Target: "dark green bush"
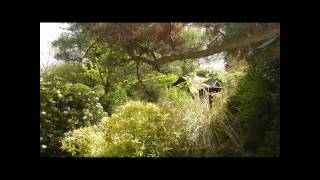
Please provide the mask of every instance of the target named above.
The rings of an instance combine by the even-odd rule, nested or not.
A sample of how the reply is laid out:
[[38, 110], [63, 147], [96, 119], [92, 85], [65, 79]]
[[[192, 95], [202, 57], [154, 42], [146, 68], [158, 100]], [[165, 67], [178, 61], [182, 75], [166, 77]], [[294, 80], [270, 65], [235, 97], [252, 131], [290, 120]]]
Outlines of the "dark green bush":
[[280, 59], [271, 59], [261, 58], [253, 64], [249, 66], [247, 73], [239, 82], [237, 89], [228, 101], [228, 108], [235, 118], [235, 121], [239, 121], [242, 129], [244, 142], [244, 147], [247, 152], [246, 156], [279, 156], [280, 152]]
[[113, 88], [111, 91], [104, 95], [100, 98], [100, 102], [102, 105], [105, 111], [110, 115], [114, 112], [117, 107], [126, 103], [128, 100], [129, 99], [127, 95], [126, 89], [119, 85], [114, 87]]

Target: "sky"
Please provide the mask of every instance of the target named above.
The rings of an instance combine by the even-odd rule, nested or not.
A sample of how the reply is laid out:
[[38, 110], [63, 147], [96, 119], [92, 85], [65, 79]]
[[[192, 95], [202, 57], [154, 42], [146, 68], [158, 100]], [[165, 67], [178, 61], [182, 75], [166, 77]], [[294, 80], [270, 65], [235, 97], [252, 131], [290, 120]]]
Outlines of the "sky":
[[[60, 28], [66, 28], [68, 25], [65, 23], [40, 23], [40, 62], [41, 66], [47, 66], [51, 64], [57, 63], [57, 60], [53, 57], [54, 53], [51, 45], [52, 41], [56, 40], [60, 35], [63, 31], [64, 33], [66, 31]], [[208, 63], [204, 63], [204, 58], [200, 58], [201, 66], [204, 67], [214, 69], [224, 69], [224, 59], [223, 54], [218, 54], [208, 57], [210, 59], [209, 64], [207, 60], [206, 62]]]
[[214, 54], [216, 55], [209, 56], [205, 58], [199, 58], [198, 61], [200, 63], [200, 67], [213, 69], [217, 70], [221, 70], [225, 69], [225, 61], [224, 57], [225, 57], [224, 53], [217, 53], [219, 54]]
[[[57, 39], [64, 30], [59, 27], [66, 28], [67, 26], [67, 24], [61, 23], [40, 23], [40, 64], [45, 65], [50, 64], [57, 63], [57, 60], [53, 58], [53, 52], [51, 44], [51, 42]], [[50, 51], [51, 48], [51, 53]]]

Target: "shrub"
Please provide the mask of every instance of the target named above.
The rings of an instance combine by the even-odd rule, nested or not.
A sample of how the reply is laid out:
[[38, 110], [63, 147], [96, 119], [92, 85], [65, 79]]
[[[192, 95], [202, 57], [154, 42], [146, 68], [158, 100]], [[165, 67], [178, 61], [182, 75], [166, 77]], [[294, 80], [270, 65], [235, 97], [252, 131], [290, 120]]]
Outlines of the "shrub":
[[90, 88], [82, 84], [65, 84], [61, 78], [55, 77], [54, 79], [48, 80], [41, 78], [40, 83], [40, 154], [42, 156], [61, 156], [68, 155], [60, 150], [60, 140], [64, 133], [70, 130], [85, 126], [93, 125], [96, 123], [105, 115], [102, 107], [98, 101], [98, 98]]
[[259, 59], [258, 61], [250, 66], [247, 73], [240, 81], [236, 90], [228, 102], [228, 108], [236, 119], [236, 120], [240, 122], [244, 137], [244, 147], [246, 150], [248, 156], [279, 156], [280, 152], [280, 77], [280, 63], [279, 59]]
[[[148, 157], [171, 156], [183, 156], [187, 150], [183, 148], [185, 144], [181, 143], [186, 137], [184, 130], [179, 123], [172, 118], [170, 118], [170, 114], [155, 104], [139, 102], [135, 102], [130, 102], [123, 106], [119, 107], [116, 114], [105, 120], [99, 125], [101, 128], [99, 133], [95, 133], [93, 129], [84, 128], [67, 133], [63, 141], [62, 149], [63, 149], [74, 154], [79, 154], [82, 156], [93, 156], [116, 157], [139, 157], [143, 156]], [[99, 139], [103, 139], [103, 141], [94, 141], [92, 137]], [[96, 143], [92, 146], [94, 142]]]
[[63, 140], [63, 144], [62, 149], [78, 156], [93, 157], [142, 157], [164, 157], [207, 156], [211, 155], [209, 149], [211, 145], [210, 118], [210, 112], [207, 105], [196, 98], [194, 99], [186, 93], [175, 88], [162, 90], [158, 104], [146, 103], [137, 101], [133, 101], [119, 107], [111, 117], [106, 119], [97, 126], [90, 128], [87, 127], [68, 132]]
[[243, 156], [245, 152], [244, 153], [243, 142], [242, 132], [239, 126], [240, 126], [239, 121], [236, 120], [233, 115], [227, 108], [227, 101], [231, 93], [226, 90], [223, 90], [214, 98], [213, 102], [213, 106], [210, 113], [211, 115], [210, 134], [211, 136], [210, 143], [212, 147], [208, 147], [208, 152], [211, 156], [222, 157], [236, 157]]
[[104, 143], [105, 143], [104, 135], [101, 130], [99, 125], [94, 125], [94, 126], [79, 128], [65, 133], [65, 138], [63, 139], [61, 149], [65, 149], [73, 156], [81, 156], [81, 155], [85, 157], [88, 156], [93, 157], [99, 155], [103, 152]]
[[81, 83], [86, 85], [90, 87], [93, 87], [100, 82], [99, 81], [94, 75], [94, 73], [89, 73], [84, 69], [84, 65], [80, 63], [69, 63], [59, 64], [55, 65], [51, 65], [48, 69], [49, 70], [44, 71], [42, 76], [46, 79], [50, 79], [52, 80], [56, 77], [60, 77], [64, 82], [69, 83], [75, 84], [76, 83]]

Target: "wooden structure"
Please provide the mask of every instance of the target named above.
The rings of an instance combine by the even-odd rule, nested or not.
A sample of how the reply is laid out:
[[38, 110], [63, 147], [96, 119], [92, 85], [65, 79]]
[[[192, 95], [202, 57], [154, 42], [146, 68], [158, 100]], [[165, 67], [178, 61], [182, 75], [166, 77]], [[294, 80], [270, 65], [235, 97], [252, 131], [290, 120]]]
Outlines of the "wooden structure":
[[[192, 77], [191, 82], [192, 86], [197, 88], [199, 96], [202, 99], [208, 97], [210, 106], [212, 105], [212, 100], [215, 95], [222, 90], [222, 83], [219, 81], [214, 79], [210, 79], [197, 76], [193, 78]], [[188, 78], [186, 77], [180, 77], [176, 82], [171, 85], [175, 86], [188, 80]]]

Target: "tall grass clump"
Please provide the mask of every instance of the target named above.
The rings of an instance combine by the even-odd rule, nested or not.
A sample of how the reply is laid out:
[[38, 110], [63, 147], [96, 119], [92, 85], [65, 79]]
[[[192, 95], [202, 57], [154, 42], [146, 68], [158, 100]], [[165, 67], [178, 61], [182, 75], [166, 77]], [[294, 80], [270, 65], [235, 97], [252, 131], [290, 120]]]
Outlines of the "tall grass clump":
[[195, 95], [193, 99], [187, 92], [179, 90], [175, 88], [170, 89], [165, 89], [162, 93], [162, 97], [159, 102], [160, 106], [165, 110], [170, 113], [170, 117], [182, 125], [185, 129], [189, 139], [187, 140], [189, 145], [187, 156], [202, 156], [206, 147], [202, 145], [206, 143], [206, 134], [210, 123], [210, 119], [209, 106], [207, 102], [202, 100]]

